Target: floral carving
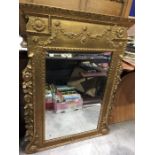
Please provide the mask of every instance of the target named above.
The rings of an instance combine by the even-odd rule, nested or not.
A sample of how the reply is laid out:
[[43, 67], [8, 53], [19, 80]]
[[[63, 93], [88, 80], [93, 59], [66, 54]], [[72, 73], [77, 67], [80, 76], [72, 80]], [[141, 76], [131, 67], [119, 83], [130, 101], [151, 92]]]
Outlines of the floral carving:
[[116, 25], [112, 26], [106, 26], [101, 33], [97, 34], [92, 33], [86, 25], [85, 27], [85, 25], [81, 27], [81, 31], [79, 33], [71, 32], [66, 31], [64, 28], [62, 28], [61, 22], [58, 20], [53, 23], [53, 30], [50, 37], [46, 38], [48, 39], [42, 41], [38, 36], [34, 36], [33, 35], [32, 40], [34, 43], [38, 43], [41, 46], [46, 46], [51, 45], [58, 39], [59, 35], [63, 35], [63, 37], [65, 37], [69, 39], [74, 39], [79, 40], [81, 44], [85, 44], [90, 40], [101, 40], [108, 44], [112, 47], [122, 46], [122, 43], [115, 43], [115, 41], [113, 40], [121, 39], [125, 36], [125, 32], [124, 28], [120, 27]]
[[33, 36], [32, 39], [33, 42], [36, 43], [38, 42], [39, 38], [38, 36]]
[[[89, 39], [93, 40], [97, 40], [101, 39], [106, 40], [107, 38], [107, 36], [108, 32], [112, 30], [110, 27], [107, 27], [102, 34], [94, 34], [90, 32], [87, 26], [82, 26], [81, 31], [78, 33], [70, 32], [66, 32], [66, 30], [62, 28], [61, 23], [60, 21], [55, 21], [54, 25], [55, 27], [55, 32], [56, 33], [52, 34], [52, 40], [50, 41], [52, 41], [57, 38], [58, 34], [60, 34], [69, 39], [79, 39], [81, 44], [86, 44]], [[46, 44], [50, 43], [52, 42], [46, 42], [48, 43]]]
[[104, 133], [107, 132], [107, 121], [106, 117], [103, 117], [102, 121], [100, 125], [100, 129], [102, 134], [106, 134]]
[[57, 21], [53, 24], [57, 27], [60, 26], [60, 21]]
[[43, 31], [45, 28], [45, 23], [42, 19], [38, 18], [35, 18], [32, 25], [33, 29], [39, 32]]
[[115, 36], [116, 39], [120, 39], [124, 38], [126, 33], [126, 29], [122, 27], [120, 27], [116, 25], [114, 25], [113, 28], [113, 32]]
[[29, 102], [28, 103], [32, 101], [32, 96], [30, 94], [26, 94], [24, 97], [25, 102]]
[[109, 102], [112, 102], [108, 105], [110, 105], [108, 109], [107, 115], [107, 119], [108, 118], [112, 110], [113, 106], [114, 99], [116, 92], [118, 86], [121, 80], [120, 75], [122, 71], [122, 61], [120, 56], [119, 61], [117, 64], [117, 70], [116, 68], [117, 71], [114, 79], [114, 83], [112, 92], [111, 101]]
[[116, 34], [118, 38], [120, 38], [124, 37], [124, 29], [123, 28], [119, 28], [116, 30]]
[[31, 60], [29, 60], [29, 62], [26, 68], [24, 69], [23, 74], [23, 81], [24, 79], [23, 86], [23, 92], [25, 93], [24, 98], [25, 104], [24, 108], [25, 110], [24, 115], [26, 126], [25, 126], [27, 130], [26, 129], [25, 141], [27, 141], [28, 142], [32, 140], [33, 136], [33, 110], [32, 97], [33, 99], [32, 92], [32, 71]]
[[25, 77], [25, 81], [30, 81], [31, 77], [32, 79], [32, 74], [29, 73], [31, 72], [25, 72], [24, 79]]

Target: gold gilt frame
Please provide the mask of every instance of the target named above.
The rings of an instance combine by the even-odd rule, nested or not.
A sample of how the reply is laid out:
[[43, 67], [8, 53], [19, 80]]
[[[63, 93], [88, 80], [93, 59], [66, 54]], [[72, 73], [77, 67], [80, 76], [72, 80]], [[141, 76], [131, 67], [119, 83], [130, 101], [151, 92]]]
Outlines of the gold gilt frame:
[[[28, 153], [33, 153], [46, 148], [51, 148], [93, 137], [105, 134], [108, 132], [108, 118], [112, 105], [113, 98], [118, 84], [120, 80], [119, 75], [121, 71], [121, 61], [120, 57], [123, 53], [124, 49], [126, 45], [127, 37], [127, 30], [129, 26], [133, 24], [133, 20], [118, 17], [87, 13], [68, 10], [63, 9], [44, 6], [28, 4], [20, 4], [20, 12], [25, 22], [26, 26], [25, 32], [20, 32], [21, 34], [26, 32], [26, 38], [28, 45], [28, 54], [29, 60], [27, 65], [23, 72], [23, 86], [25, 105], [24, 110], [25, 108], [24, 118], [25, 116], [26, 130], [25, 140], [26, 144], [25, 151]], [[47, 141], [44, 140], [44, 100], [45, 78], [45, 53], [49, 50], [55, 51], [57, 52], [61, 51], [72, 52], [76, 51], [81, 52], [95, 52], [112, 51], [113, 53], [112, 59], [107, 81], [105, 94], [103, 99], [103, 103], [101, 109], [97, 129], [72, 135], [49, 140]]]

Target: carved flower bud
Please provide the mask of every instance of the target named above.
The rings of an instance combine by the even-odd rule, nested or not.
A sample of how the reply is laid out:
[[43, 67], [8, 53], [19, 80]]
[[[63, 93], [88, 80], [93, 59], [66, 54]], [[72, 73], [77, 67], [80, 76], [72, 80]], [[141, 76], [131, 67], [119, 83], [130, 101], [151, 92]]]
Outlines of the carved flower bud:
[[36, 43], [37, 41], [38, 43], [39, 37], [35, 36], [33, 38], [32, 36], [32, 41]]
[[60, 21], [55, 21], [54, 25], [57, 27], [60, 26]]
[[124, 35], [124, 29], [123, 28], [119, 28], [116, 32], [117, 32], [117, 36], [120, 38], [122, 38]]
[[82, 43], [80, 44], [85, 44], [86, 42], [87, 37], [86, 36], [82, 36], [80, 42]]
[[32, 76], [30, 72], [25, 72], [24, 76], [23, 77], [25, 81], [30, 81]]
[[119, 42], [119, 46], [123, 46], [123, 42]]
[[27, 93], [24, 97], [24, 100], [27, 102], [31, 102], [32, 98], [32, 96], [28, 94]]
[[111, 26], [108, 26], [107, 29], [107, 31], [111, 31]]
[[83, 29], [83, 31], [87, 31], [87, 26], [84, 26]]

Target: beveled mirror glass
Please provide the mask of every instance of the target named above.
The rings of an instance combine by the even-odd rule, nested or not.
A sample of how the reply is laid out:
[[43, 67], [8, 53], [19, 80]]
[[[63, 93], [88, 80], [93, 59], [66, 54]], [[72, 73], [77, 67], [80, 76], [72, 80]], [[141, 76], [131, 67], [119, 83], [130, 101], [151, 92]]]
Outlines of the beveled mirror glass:
[[74, 134], [80, 133], [91, 130], [97, 129], [99, 117], [103, 99], [108, 75], [108, 71], [110, 67], [112, 52], [92, 53], [87, 52], [85, 53], [73, 52], [75, 53], [62, 53], [46, 52], [46, 77], [45, 100], [45, 140], [49, 140], [55, 138], [66, 136]]

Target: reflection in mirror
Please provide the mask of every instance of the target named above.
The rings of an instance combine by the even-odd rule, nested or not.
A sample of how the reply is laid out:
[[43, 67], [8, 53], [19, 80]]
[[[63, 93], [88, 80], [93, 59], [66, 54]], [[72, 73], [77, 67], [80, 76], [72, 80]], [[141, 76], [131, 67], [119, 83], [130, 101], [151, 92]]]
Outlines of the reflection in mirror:
[[62, 53], [46, 52], [46, 77], [45, 100], [45, 140], [49, 140], [55, 138], [66, 136], [92, 130], [97, 128], [100, 111], [101, 106], [106, 84], [108, 71], [110, 64], [112, 52], [95, 53]]

